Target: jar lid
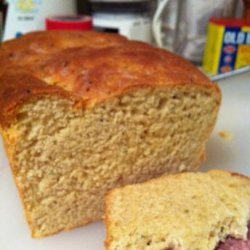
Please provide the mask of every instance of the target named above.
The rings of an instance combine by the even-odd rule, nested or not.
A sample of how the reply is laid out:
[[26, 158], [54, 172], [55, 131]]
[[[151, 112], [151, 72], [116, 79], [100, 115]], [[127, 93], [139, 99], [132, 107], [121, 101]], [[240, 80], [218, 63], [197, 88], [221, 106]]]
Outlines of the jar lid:
[[88, 16], [53, 16], [46, 18], [46, 26], [47, 30], [91, 30], [92, 28], [92, 18]]

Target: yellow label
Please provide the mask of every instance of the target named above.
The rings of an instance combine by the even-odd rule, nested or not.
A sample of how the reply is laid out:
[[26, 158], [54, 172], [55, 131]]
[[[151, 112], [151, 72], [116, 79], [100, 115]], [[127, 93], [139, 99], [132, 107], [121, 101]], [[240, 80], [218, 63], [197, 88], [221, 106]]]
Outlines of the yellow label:
[[237, 69], [243, 67], [247, 65], [250, 65], [250, 46], [249, 44], [247, 45], [240, 45], [238, 49], [237, 60], [236, 58], [235, 68]]
[[217, 74], [220, 61], [222, 45], [223, 45], [223, 38], [225, 29], [223, 26], [219, 26], [215, 24], [211, 23], [210, 22], [208, 29], [207, 41], [204, 54], [203, 63], [203, 67], [206, 72], [214, 74]]
[[250, 32], [250, 26], [248, 27], [242, 27], [242, 31], [245, 32]]
[[18, 0], [17, 3], [17, 7], [20, 11], [25, 12], [29, 12], [34, 10], [35, 6], [35, 2], [32, 0]]

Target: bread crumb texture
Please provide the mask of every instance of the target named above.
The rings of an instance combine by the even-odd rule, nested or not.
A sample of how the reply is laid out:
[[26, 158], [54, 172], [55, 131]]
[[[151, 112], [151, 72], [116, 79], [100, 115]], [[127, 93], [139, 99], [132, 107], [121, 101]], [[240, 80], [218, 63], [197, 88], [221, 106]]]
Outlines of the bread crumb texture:
[[250, 216], [250, 180], [243, 176], [222, 171], [214, 170], [207, 173], [185, 173], [161, 177], [143, 184], [132, 185], [111, 191], [106, 200], [106, 214], [107, 234], [106, 249], [111, 250], [203, 250], [214, 250], [219, 242], [223, 242], [228, 235], [238, 239], [247, 240], [248, 223]]
[[137, 182], [141, 182], [163, 174], [197, 169], [200, 164], [204, 150], [205, 143], [214, 125], [217, 114], [217, 101], [210, 89], [196, 88], [194, 92], [191, 87], [179, 87], [142, 88], [106, 101], [92, 108], [84, 109], [75, 108], [71, 100], [60, 97], [46, 96], [23, 104], [16, 116], [16, 120], [9, 128], [4, 131], [4, 135], [9, 156], [18, 187], [23, 201], [27, 217], [34, 237], [41, 237], [82, 225], [100, 219], [103, 214], [103, 199], [106, 192], [115, 187]]

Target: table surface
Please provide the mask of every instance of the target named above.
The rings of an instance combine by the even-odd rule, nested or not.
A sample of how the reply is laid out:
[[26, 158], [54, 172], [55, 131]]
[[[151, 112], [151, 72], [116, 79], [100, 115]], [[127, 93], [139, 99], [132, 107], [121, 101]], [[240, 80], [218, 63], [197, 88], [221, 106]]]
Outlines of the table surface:
[[[215, 168], [228, 170], [241, 173], [250, 176], [250, 73], [242, 75], [225, 80], [219, 82], [223, 95], [222, 106], [219, 115], [218, 121], [213, 133], [207, 145], [207, 159], [200, 170], [204, 171]], [[21, 204], [3, 148], [2, 142], [0, 139], [0, 250], [97, 250], [104, 249], [105, 229], [103, 223], [99, 222], [80, 228], [42, 239], [31, 239], [28, 227], [26, 223]], [[233, 136], [233, 140], [227, 141], [219, 136], [219, 131], [229, 131]]]

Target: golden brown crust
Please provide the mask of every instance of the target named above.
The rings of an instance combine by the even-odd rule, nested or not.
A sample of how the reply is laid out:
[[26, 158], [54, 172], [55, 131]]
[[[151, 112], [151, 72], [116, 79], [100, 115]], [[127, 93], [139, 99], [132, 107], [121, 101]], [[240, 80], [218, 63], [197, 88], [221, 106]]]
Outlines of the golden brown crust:
[[0, 46], [1, 53], [0, 54], [1, 63], [3, 64], [1, 60], [15, 62], [23, 64], [25, 62], [33, 59], [33, 57], [48, 54], [54, 53], [54, 52], [69, 48], [82, 47], [100, 48], [110, 46], [115, 46], [119, 44], [127, 41], [128, 40], [124, 37], [111, 34], [104, 34], [93, 32], [80, 32], [76, 31], [72, 32], [64, 31], [48, 31], [44, 32], [33, 32], [21, 37], [21, 38], [11, 40], [4, 43]]
[[72, 32], [64, 31], [47, 31], [45, 32], [33, 32], [21, 37], [21, 38], [10, 40], [0, 45], [0, 75], [8, 71], [15, 73], [16, 69], [19, 68], [29, 70], [31, 66], [42, 60], [42, 58], [57, 52], [65, 49], [81, 47], [85, 48], [102, 48], [116, 46], [127, 41], [128, 40], [124, 37], [111, 34], [102, 34], [94, 32], [80, 32], [76, 31]]
[[10, 74], [6, 74], [0, 78], [0, 123], [2, 127], [8, 126], [14, 116], [18, 106], [19, 106], [24, 102], [31, 99], [41, 96], [48, 95], [58, 95], [62, 96], [66, 98], [72, 98], [69, 93], [58, 87], [45, 84], [44, 82], [36, 78], [31, 75], [21, 73], [14, 75]]
[[213, 90], [219, 103], [220, 101], [220, 92], [217, 86], [214, 84], [195, 67], [181, 58], [169, 52], [159, 49], [154, 48], [146, 44], [139, 42], [131, 42], [120, 36], [90, 32], [39, 32], [29, 34], [19, 39], [4, 43], [0, 48], [0, 57], [1, 61], [0, 68], [0, 126], [8, 126], [10, 120], [15, 116], [16, 110], [20, 103], [36, 96], [40, 96], [44, 94], [58, 94], [73, 98], [81, 99], [87, 105], [91, 105], [114, 96], [122, 94], [130, 89], [139, 87], [170, 86], [188, 85], [193, 86], [202, 87]]

